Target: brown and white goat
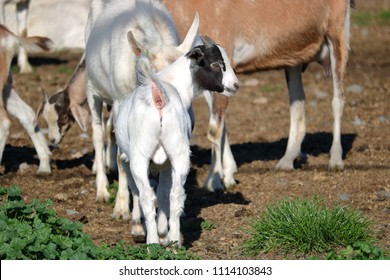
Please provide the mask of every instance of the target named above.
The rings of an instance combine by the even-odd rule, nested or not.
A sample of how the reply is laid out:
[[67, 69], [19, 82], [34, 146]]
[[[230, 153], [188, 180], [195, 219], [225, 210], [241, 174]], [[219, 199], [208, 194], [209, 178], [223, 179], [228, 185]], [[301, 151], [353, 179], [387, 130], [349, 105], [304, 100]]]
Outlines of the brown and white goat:
[[70, 79], [64, 89], [55, 94], [50, 97], [45, 93], [45, 97], [44, 101], [38, 109], [37, 113], [37, 117], [42, 113], [43, 117], [49, 125], [48, 128], [48, 137], [50, 142], [54, 145], [58, 145], [62, 140], [67, 131], [69, 130], [75, 121], [76, 121], [82, 130], [86, 131], [89, 125], [90, 117], [89, 110], [84, 105], [86, 102], [85, 85], [86, 81], [85, 60], [82, 58], [81, 62], [79, 63]]
[[[305, 96], [301, 76], [302, 70], [307, 63], [318, 60], [332, 76], [334, 92], [332, 103], [334, 121], [333, 128], [333, 141], [330, 153], [329, 169], [343, 169], [341, 138], [341, 119], [344, 103], [344, 93], [343, 84], [345, 69], [348, 57], [350, 29], [350, 0], [283, 0], [279, 1], [269, 0], [244, 0], [240, 1], [208, 0], [196, 1], [167, 0], [163, 1], [172, 13], [174, 19], [178, 24], [179, 33], [182, 37], [190, 22], [190, 16], [194, 11], [198, 11], [202, 21], [200, 25], [200, 33], [207, 34], [221, 44], [226, 50], [234, 68], [237, 73], [284, 68], [290, 97], [290, 130], [287, 148], [285, 154], [275, 167], [280, 170], [293, 170], [293, 162], [299, 155], [306, 128], [304, 107], [305, 103]], [[225, 126], [225, 115], [228, 104], [228, 98], [218, 95], [214, 95], [213, 104], [209, 101], [211, 113], [208, 135], [213, 144], [213, 150], [212, 167], [205, 184], [209, 190], [222, 189], [221, 179], [227, 188], [236, 184], [233, 175], [236, 170], [236, 164], [230, 149]], [[326, 63], [330, 57], [330, 63]]]
[[[17, 34], [22, 37], [27, 37], [27, 21], [28, 11], [30, 0], [0, 0], [0, 24], [6, 24], [5, 19], [5, 4], [16, 4], [16, 16]], [[21, 73], [28, 73], [32, 72], [32, 68], [29, 62], [28, 63], [28, 58], [26, 50], [23, 47], [19, 48], [18, 60], [18, 64]]]
[[11, 114], [17, 118], [25, 128], [34, 144], [36, 150], [40, 161], [38, 173], [51, 173], [50, 162], [50, 151], [46, 141], [38, 126], [35, 122], [35, 116], [34, 112], [18, 95], [12, 85], [12, 78], [10, 70], [10, 66], [13, 55], [16, 53], [21, 45], [28, 51], [33, 50], [49, 50], [53, 43], [50, 39], [42, 37], [18, 37], [15, 35], [4, 26], [0, 24], [0, 87], [1, 93], [0, 104], [0, 163], [6, 142], [9, 133], [10, 121], [8, 117], [7, 112]]

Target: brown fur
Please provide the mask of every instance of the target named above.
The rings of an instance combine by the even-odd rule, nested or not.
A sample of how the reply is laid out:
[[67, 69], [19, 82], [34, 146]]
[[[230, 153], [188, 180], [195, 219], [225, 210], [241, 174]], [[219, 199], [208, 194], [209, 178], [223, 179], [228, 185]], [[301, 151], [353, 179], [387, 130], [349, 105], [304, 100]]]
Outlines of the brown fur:
[[[216, 0], [164, 0], [162, 1], [171, 11], [181, 38], [188, 27], [193, 13], [198, 12], [200, 16], [200, 25], [199, 32], [212, 38], [226, 50], [234, 69], [238, 73], [284, 68], [288, 69], [301, 65], [302, 71], [309, 62], [316, 61], [323, 65], [326, 76], [331, 76], [330, 47], [334, 50], [335, 73], [333, 78], [341, 91], [335, 91], [335, 98], [341, 100], [336, 111], [342, 110], [344, 97], [343, 90], [343, 80], [346, 63], [348, 58], [349, 38], [345, 27], [348, 6], [355, 3], [348, 0], [242, 0], [238, 1]], [[212, 115], [213, 122], [209, 127], [209, 137], [215, 148], [221, 148], [220, 137], [225, 133], [223, 128], [228, 98], [220, 95], [214, 95]], [[333, 155], [332, 168], [342, 168], [335, 155]], [[340, 132], [335, 128], [333, 137], [340, 138]], [[337, 143], [334, 149], [338, 150]], [[336, 161], [339, 166], [334, 166]]]
[[[163, 3], [171, 10], [181, 36], [189, 26], [192, 14], [197, 10], [200, 15], [200, 33], [210, 36], [226, 49], [236, 71], [241, 72], [279, 68], [296, 65], [312, 60], [320, 48], [328, 28], [334, 24], [328, 14], [333, 14], [333, 1], [321, 0], [314, 1], [310, 0], [281, 0], [277, 1], [271, 0], [261, 0], [253, 1], [247, 0], [235, 1], [211, 0], [193, 1], [167, 0]], [[237, 63], [233, 58], [234, 41], [238, 38], [245, 38], [247, 42], [261, 47], [257, 47], [257, 55], [243, 63]], [[334, 2], [344, 4], [344, 0]]]

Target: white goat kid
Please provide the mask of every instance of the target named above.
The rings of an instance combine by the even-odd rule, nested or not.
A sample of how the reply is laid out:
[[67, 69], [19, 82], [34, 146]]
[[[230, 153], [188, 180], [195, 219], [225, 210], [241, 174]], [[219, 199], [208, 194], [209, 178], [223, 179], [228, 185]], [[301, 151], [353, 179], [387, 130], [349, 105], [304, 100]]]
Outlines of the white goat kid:
[[[30, 0], [0, 0], [0, 24], [6, 24], [5, 19], [5, 4], [16, 4], [16, 16], [17, 30], [17, 34], [22, 37], [27, 37], [27, 21], [28, 11]], [[18, 64], [21, 73], [32, 73], [32, 68], [28, 61], [27, 51], [23, 47], [19, 48], [18, 60]]]
[[10, 71], [10, 66], [12, 58], [21, 45], [29, 51], [36, 51], [49, 50], [53, 44], [50, 39], [42, 37], [29, 37], [25, 38], [16, 36], [4, 26], [0, 24], [0, 89], [1, 93], [0, 104], [0, 163], [2, 158], [3, 153], [9, 132], [10, 122], [7, 112], [16, 117], [24, 127], [32, 140], [38, 155], [40, 161], [38, 173], [51, 173], [50, 162], [50, 156], [51, 154], [46, 141], [38, 126], [35, 122], [35, 116], [34, 112], [18, 95], [12, 85], [12, 79]]
[[[189, 143], [192, 126], [192, 122], [190, 114], [192, 100], [207, 90], [223, 93], [230, 96], [236, 91], [234, 86], [238, 81], [233, 72], [226, 72], [226, 65], [220, 48], [207, 38], [201, 38], [205, 45], [195, 47], [188, 53], [180, 57], [173, 63], [155, 74], [151, 69], [150, 61], [143, 55], [138, 59], [136, 71], [139, 87], [120, 104], [114, 106], [116, 119], [114, 127], [117, 141], [121, 154], [122, 165], [127, 175], [134, 198], [139, 195], [141, 209], [145, 219], [147, 235], [147, 243], [160, 243], [165, 245], [171, 242], [177, 242], [180, 246], [180, 217], [184, 209], [185, 193], [184, 186], [190, 167], [190, 147]], [[157, 188], [158, 222], [158, 227], [156, 221], [155, 193], [149, 182], [149, 163], [153, 171], [160, 171], [159, 184]], [[133, 211], [133, 223], [138, 220]]]
[[[92, 116], [93, 142], [95, 151], [96, 183], [97, 192], [96, 201], [108, 201], [109, 195], [107, 190], [108, 180], [105, 173], [104, 158], [104, 139], [102, 123], [102, 106], [103, 102], [110, 104], [127, 96], [136, 87], [135, 74], [134, 76], [136, 55], [129, 49], [129, 44], [127, 40], [127, 32], [132, 29], [136, 37], [143, 47], [150, 50], [152, 56], [152, 62], [157, 70], [167, 65], [183, 54], [189, 51], [197, 33], [198, 19], [196, 18], [186, 38], [180, 46], [176, 27], [165, 7], [157, 1], [136, 0], [132, 1], [112, 1], [112, 4], [108, 3], [103, 10], [96, 18], [95, 22], [90, 30], [85, 52], [86, 63], [87, 97]], [[113, 216], [117, 218], [121, 216], [129, 218], [128, 203], [120, 204], [116, 203]], [[117, 198], [123, 196], [128, 202], [128, 195], [126, 178], [119, 172], [119, 188], [126, 193], [118, 192]]]

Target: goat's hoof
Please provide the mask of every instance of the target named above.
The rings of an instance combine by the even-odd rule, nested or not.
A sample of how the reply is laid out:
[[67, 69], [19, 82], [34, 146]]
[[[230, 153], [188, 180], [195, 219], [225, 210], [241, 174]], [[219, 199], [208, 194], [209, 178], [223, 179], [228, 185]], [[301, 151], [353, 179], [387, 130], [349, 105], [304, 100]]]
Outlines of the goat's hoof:
[[129, 220], [130, 218], [130, 214], [129, 212], [117, 210], [117, 211], [114, 209], [113, 213], [111, 217], [113, 218], [111, 219], [118, 220]]
[[212, 192], [224, 191], [224, 187], [219, 176], [218, 174], [218, 176], [214, 176], [211, 178], [210, 179], [208, 178], [204, 184], [204, 188], [209, 191]]
[[159, 241], [160, 245], [164, 246], [168, 246], [169, 242], [168, 236], [166, 234], [164, 235], [159, 235]]
[[276, 170], [281, 171], [290, 171], [294, 170], [293, 161], [285, 160], [281, 159], [277, 164], [275, 168]]
[[233, 176], [229, 177], [225, 177], [223, 181], [224, 181], [224, 185], [226, 189], [229, 189], [234, 187], [238, 184], [237, 183], [233, 177]]
[[339, 171], [343, 171], [344, 169], [344, 165], [341, 161], [341, 163], [336, 163], [338, 164], [333, 163], [329, 163], [328, 169], [330, 170], [328, 171], [335, 171], [335, 172]]
[[138, 243], [146, 243], [146, 236], [144, 235], [133, 235], [132, 233], [132, 236], [133, 242]]
[[25, 65], [20, 68], [20, 73], [23, 74], [28, 74], [33, 73], [33, 69], [31, 65], [29, 64]]
[[37, 173], [39, 175], [50, 175], [52, 173], [49, 161], [45, 161], [47, 162], [41, 162], [41, 164], [39, 166]]
[[133, 241], [136, 243], [145, 243], [146, 241], [146, 236], [145, 232], [144, 225], [142, 222], [138, 222], [134, 221], [132, 223], [132, 233], [131, 233]]
[[47, 176], [52, 174], [52, 173], [50, 168], [46, 169], [38, 169], [37, 174], [38, 175], [43, 176]]
[[110, 195], [108, 191], [104, 187], [104, 191], [99, 193], [97, 193], [96, 197], [96, 201], [99, 202], [108, 202], [109, 200]]

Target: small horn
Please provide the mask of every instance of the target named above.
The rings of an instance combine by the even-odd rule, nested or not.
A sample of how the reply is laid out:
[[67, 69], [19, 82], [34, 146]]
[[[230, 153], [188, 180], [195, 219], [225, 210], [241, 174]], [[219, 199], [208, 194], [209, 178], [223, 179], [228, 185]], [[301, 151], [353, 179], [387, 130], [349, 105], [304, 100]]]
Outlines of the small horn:
[[206, 48], [207, 49], [211, 48], [214, 44], [214, 43], [209, 37], [200, 35], [200, 38]]

